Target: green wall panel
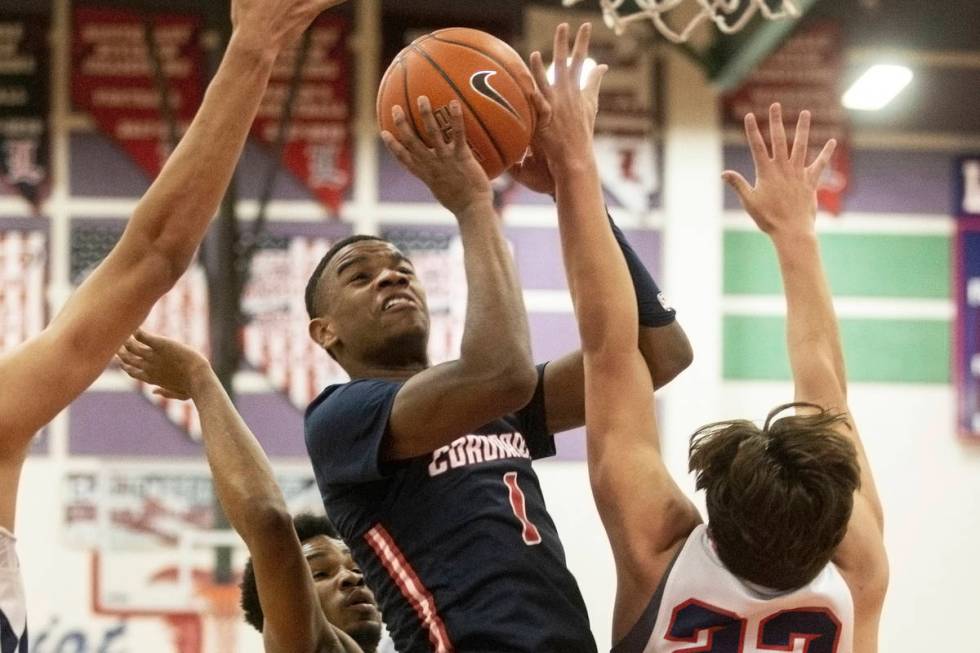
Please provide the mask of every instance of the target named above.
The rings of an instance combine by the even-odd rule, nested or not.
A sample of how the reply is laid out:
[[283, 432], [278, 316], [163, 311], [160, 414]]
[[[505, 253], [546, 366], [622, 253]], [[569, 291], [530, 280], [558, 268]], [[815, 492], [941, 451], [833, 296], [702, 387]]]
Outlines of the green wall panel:
[[[834, 233], [820, 235], [822, 254], [834, 296], [856, 296], [902, 298], [946, 299], [950, 297], [951, 270], [950, 261], [951, 246], [949, 236], [912, 234], [907, 235], [853, 234]], [[724, 234], [724, 292], [728, 294], [770, 295], [783, 293], [775, 253], [767, 237], [758, 232], [731, 230]]]
[[[931, 383], [944, 384], [950, 382], [951, 326], [947, 320], [844, 319], [840, 322], [849, 380], [855, 382], [900, 383]], [[738, 316], [730, 315], [723, 318], [723, 378], [730, 380], [785, 380], [791, 378], [785, 343], [785, 323], [783, 317]]]

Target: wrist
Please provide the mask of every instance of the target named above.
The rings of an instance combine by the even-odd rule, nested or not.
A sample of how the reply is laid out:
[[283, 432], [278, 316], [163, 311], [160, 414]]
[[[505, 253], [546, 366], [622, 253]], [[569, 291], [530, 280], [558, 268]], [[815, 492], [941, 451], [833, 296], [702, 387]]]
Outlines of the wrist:
[[800, 248], [811, 247], [817, 246], [818, 240], [816, 232], [812, 227], [805, 228], [797, 228], [786, 230], [774, 230], [768, 234], [775, 247], [778, 252], [792, 252]]
[[205, 359], [201, 358], [196, 360], [188, 366], [188, 393], [192, 399], [196, 400], [216, 385], [221, 385], [214, 371], [209, 362]]
[[279, 53], [279, 48], [273, 44], [262, 34], [252, 34], [249, 30], [240, 28], [233, 31], [226, 50], [225, 59], [235, 58], [249, 65], [267, 66], [272, 67]]
[[481, 219], [488, 213], [495, 214], [492, 196], [481, 196], [471, 200], [452, 211], [458, 221], [463, 222], [475, 219]]

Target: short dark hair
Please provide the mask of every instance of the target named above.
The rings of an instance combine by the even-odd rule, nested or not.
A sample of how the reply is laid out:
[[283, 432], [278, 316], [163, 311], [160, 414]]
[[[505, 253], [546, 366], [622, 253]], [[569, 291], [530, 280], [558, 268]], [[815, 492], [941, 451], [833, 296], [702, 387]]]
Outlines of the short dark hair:
[[[696, 475], [697, 489], [706, 491], [709, 531], [720, 559], [731, 572], [744, 580], [780, 591], [796, 589], [812, 581], [829, 562], [845, 534], [853, 506], [853, 493], [861, 485], [855, 445], [834, 428], [843, 423], [850, 428], [846, 417], [811, 404], [797, 402], [779, 406], [770, 412], [762, 429], [747, 420], [719, 422], [702, 427], [690, 438], [689, 467]], [[779, 413], [792, 408], [817, 409], [815, 413], [788, 415], [774, 420]]]
[[[264, 626], [264, 616], [259, 598], [252, 561], [250, 557], [246, 563], [240, 587], [241, 591], [241, 604], [246, 622], [262, 633]], [[301, 544], [317, 536], [324, 536], [334, 539], [341, 539], [336, 529], [327, 517], [310, 513], [303, 513], [293, 517], [293, 526]]]
[[382, 238], [377, 236], [358, 234], [343, 238], [332, 245], [316, 266], [307, 283], [305, 291], [305, 299], [306, 309], [311, 320], [318, 316], [318, 308], [316, 304], [317, 290], [319, 286], [319, 282], [325, 268], [331, 259], [344, 247], [352, 243], [367, 240], [375, 240], [383, 242], [389, 242]]

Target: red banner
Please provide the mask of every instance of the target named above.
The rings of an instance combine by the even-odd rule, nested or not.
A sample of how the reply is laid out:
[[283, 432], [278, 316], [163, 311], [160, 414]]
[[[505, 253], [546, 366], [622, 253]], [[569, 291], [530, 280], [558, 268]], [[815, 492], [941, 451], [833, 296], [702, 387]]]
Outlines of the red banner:
[[31, 203], [36, 212], [47, 193], [49, 184], [49, 163], [48, 101], [49, 73], [48, 22], [46, 18], [31, 16], [0, 15], [0, 182], [16, 191]]
[[[83, 6], [74, 11], [72, 98], [75, 106], [88, 112], [101, 130], [113, 139], [153, 178], [157, 175], [170, 152], [169, 129], [162, 110], [163, 104], [146, 35], [144, 16], [138, 12], [121, 9], [96, 8]], [[200, 20], [197, 16], [177, 15], [152, 15], [150, 20], [163, 75], [167, 83], [169, 102], [177, 127], [178, 136], [184, 132], [195, 114], [202, 99], [203, 53], [200, 44]]]
[[[841, 100], [841, 83], [844, 67], [842, 33], [839, 24], [823, 22], [799, 30], [771, 55], [750, 75], [739, 89], [724, 98], [726, 122], [731, 127], [741, 127], [744, 116], [751, 111], [764, 122], [770, 105], [777, 101], [782, 102], [784, 119], [789, 126], [794, 125], [801, 110], [808, 109], [812, 113], [811, 144], [820, 147], [831, 138], [837, 139], [838, 147], [818, 191], [820, 207], [836, 215], [841, 212], [843, 195], [847, 187], [850, 170], [849, 147], [849, 124]], [[768, 129], [762, 129], [768, 143]]]
[[[313, 24], [309, 45], [292, 109], [289, 132], [284, 144], [282, 164], [303, 182], [319, 200], [335, 213], [339, 211], [352, 177], [352, 150], [350, 130], [351, 100], [350, 95], [348, 43], [349, 28], [346, 19], [334, 16], [323, 16]], [[261, 141], [269, 145], [276, 144], [282, 110], [289, 94], [299, 49], [299, 44], [280, 55], [251, 132]]]

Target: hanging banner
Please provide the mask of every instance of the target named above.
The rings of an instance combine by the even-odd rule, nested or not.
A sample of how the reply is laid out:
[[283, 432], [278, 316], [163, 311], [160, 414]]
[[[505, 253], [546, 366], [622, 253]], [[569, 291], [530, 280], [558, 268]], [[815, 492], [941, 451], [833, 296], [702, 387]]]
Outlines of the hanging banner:
[[652, 137], [657, 123], [655, 52], [645, 43], [627, 34], [619, 35], [603, 26], [597, 15], [583, 12], [570, 14], [567, 10], [548, 7], [529, 7], [525, 12], [525, 33], [528, 51], [540, 50], [546, 61], [551, 61], [555, 27], [562, 22], [569, 22], [574, 30], [582, 22], [592, 20], [595, 27], [590, 42], [590, 55], [596, 62], [609, 65], [609, 70], [603, 79], [595, 130], [595, 151], [604, 189], [623, 207], [639, 212], [652, 208], [654, 195], [659, 191], [660, 183], [657, 160], [657, 151]]
[[956, 159], [953, 210], [957, 218], [957, 232], [954, 247], [954, 288], [957, 312], [954, 328], [954, 381], [957, 391], [957, 431], [965, 439], [980, 442], [980, 154]]
[[841, 212], [844, 193], [847, 188], [850, 174], [849, 125], [846, 112], [841, 101], [841, 86], [844, 69], [844, 48], [842, 31], [838, 23], [822, 22], [801, 28], [751, 73], [741, 87], [723, 98], [726, 127], [742, 130], [744, 116], [751, 111], [760, 119], [767, 144], [770, 136], [766, 127], [769, 106], [774, 102], [782, 102], [784, 119], [790, 135], [801, 111], [809, 110], [812, 115], [810, 138], [812, 159], [823, 144], [831, 138], [837, 139], [838, 146], [818, 190], [819, 207], [835, 215]]
[[203, 86], [203, 53], [200, 44], [201, 19], [190, 15], [156, 15], [146, 18], [137, 11], [80, 6], [75, 9], [72, 48], [72, 98], [75, 106], [88, 112], [101, 131], [118, 143], [152, 179], [158, 174], [170, 152], [169, 129], [147, 37], [146, 20], [150, 22], [162, 73], [167, 83], [169, 104], [176, 124], [178, 136], [185, 131], [200, 105]]
[[49, 110], [49, 82], [48, 19], [37, 16], [0, 16], [0, 181], [23, 196], [37, 211], [48, 190], [49, 184], [49, 137], [47, 117]]
[[[318, 199], [334, 214], [338, 213], [352, 178], [352, 149], [350, 129], [351, 106], [348, 47], [349, 28], [346, 19], [326, 15], [319, 18], [314, 24], [290, 115], [290, 125], [282, 154], [282, 165], [302, 181]], [[266, 145], [273, 146], [277, 142], [281, 115], [290, 90], [300, 49], [298, 43], [279, 56], [252, 129], [253, 135]]]

